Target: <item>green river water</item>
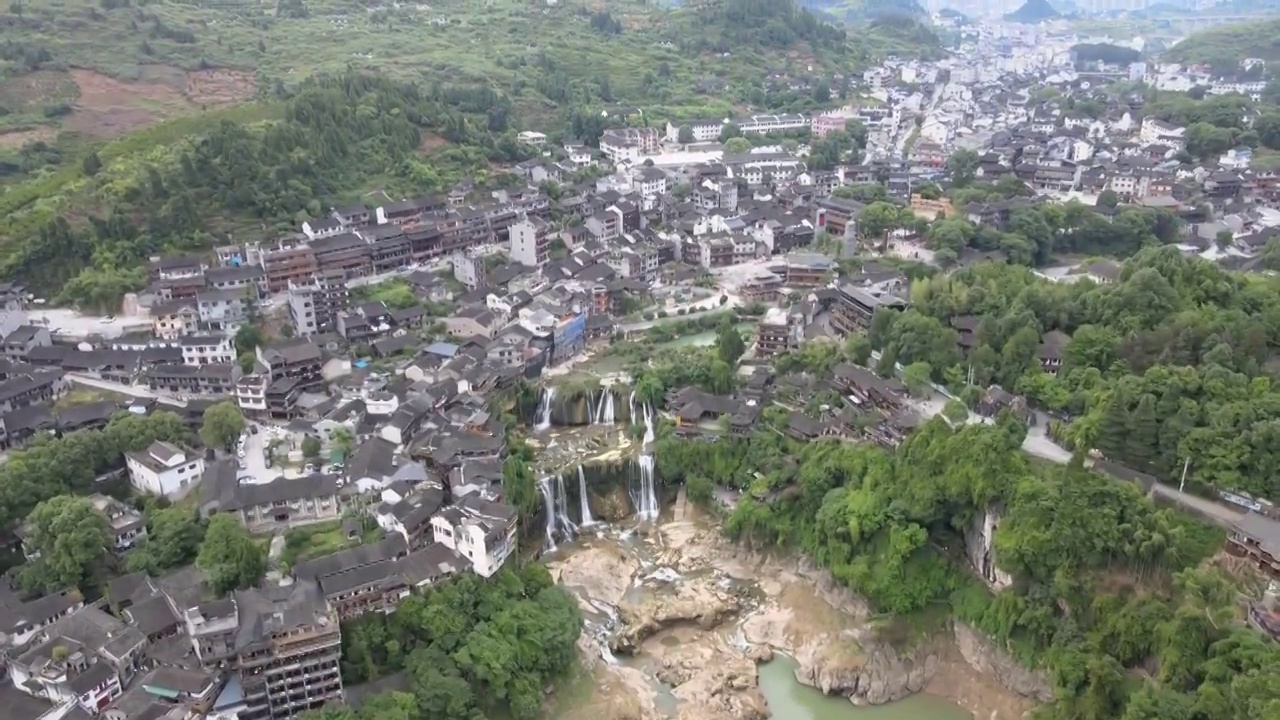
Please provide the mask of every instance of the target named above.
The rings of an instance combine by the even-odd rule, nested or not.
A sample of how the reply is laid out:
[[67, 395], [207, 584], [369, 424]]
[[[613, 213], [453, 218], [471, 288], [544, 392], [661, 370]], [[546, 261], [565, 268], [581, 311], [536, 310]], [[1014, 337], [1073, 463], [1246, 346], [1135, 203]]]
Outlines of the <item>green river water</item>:
[[784, 720], [972, 720], [973, 716], [961, 708], [938, 697], [918, 694], [891, 704], [875, 706], [854, 706], [847, 699], [822, 694], [819, 690], [802, 685], [795, 680], [794, 672], [798, 665], [794, 659], [778, 653], [772, 661], [759, 665], [759, 686], [768, 703], [773, 718]]

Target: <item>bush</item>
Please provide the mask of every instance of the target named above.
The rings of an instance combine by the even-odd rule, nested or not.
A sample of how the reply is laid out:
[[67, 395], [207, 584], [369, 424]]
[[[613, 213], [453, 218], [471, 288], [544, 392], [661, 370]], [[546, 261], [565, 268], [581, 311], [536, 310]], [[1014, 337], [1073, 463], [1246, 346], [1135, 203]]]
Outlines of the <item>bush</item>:
[[687, 314], [688, 310], [687, 308], [680, 308], [677, 312], [678, 315], [683, 315]]
[[649, 312], [642, 315], [644, 321], [651, 321], [655, 319], [654, 313]]
[[729, 299], [727, 295], [722, 295], [719, 299], [719, 306], [723, 306], [727, 303]]
[[670, 315], [669, 314], [666, 310], [662, 310], [657, 313], [658, 318], [666, 318]]

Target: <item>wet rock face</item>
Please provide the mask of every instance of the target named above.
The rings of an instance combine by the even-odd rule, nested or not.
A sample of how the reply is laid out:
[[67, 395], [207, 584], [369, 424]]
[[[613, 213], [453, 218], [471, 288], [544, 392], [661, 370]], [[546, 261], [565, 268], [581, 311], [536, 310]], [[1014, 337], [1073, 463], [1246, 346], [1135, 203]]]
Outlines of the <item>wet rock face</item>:
[[1010, 691], [1042, 703], [1051, 703], [1054, 698], [1052, 686], [1048, 679], [1041, 673], [1028, 669], [974, 628], [957, 621], [954, 626], [956, 644], [967, 663], [977, 671], [991, 678]]
[[887, 643], [864, 642], [859, 649], [832, 645], [821, 646], [811, 645], [805, 647], [796, 657], [801, 666], [796, 671], [797, 681], [816, 688], [827, 694], [836, 694], [846, 697], [859, 704], [881, 704], [896, 701], [921, 691], [938, 670], [938, 656], [928, 644], [902, 652]]
[[591, 510], [594, 516], [605, 521], [614, 522], [625, 520], [633, 514], [632, 504], [625, 484], [620, 483], [604, 488], [594, 488], [588, 486], [589, 501]]
[[652, 595], [636, 604], [625, 604], [619, 607], [620, 626], [610, 640], [610, 648], [615, 652], [634, 654], [645, 639], [670, 626], [691, 623], [704, 630], [714, 629], [727, 618], [738, 613], [741, 607], [737, 598], [722, 591], [707, 579], [679, 584], [670, 592]]

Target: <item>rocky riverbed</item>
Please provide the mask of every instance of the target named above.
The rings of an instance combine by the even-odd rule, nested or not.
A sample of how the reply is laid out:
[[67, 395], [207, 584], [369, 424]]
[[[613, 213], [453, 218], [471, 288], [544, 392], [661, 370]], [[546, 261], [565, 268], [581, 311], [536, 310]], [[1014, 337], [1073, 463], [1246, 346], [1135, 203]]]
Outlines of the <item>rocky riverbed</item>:
[[611, 720], [762, 720], [770, 714], [758, 685], [757, 665], [781, 651], [797, 660], [796, 681], [862, 704], [883, 704], [923, 691], [949, 699], [984, 720], [1015, 720], [1051, 696], [1043, 679], [1021, 668], [967, 627], [909, 644], [887, 642], [869, 618], [866, 603], [834, 583], [826, 572], [802, 559], [761, 557], [723, 539], [710, 523], [697, 519], [654, 526], [638, 535], [605, 534], [549, 560], [554, 577], [578, 596], [588, 622], [582, 645], [585, 666], [593, 674], [594, 696], [582, 704], [582, 720], [598, 720], [603, 710]]

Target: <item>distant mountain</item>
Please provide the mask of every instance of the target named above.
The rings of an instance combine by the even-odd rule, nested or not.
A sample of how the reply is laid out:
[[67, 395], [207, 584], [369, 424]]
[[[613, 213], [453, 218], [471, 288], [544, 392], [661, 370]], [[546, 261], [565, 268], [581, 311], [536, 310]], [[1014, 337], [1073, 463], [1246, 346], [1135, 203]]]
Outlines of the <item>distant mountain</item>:
[[971, 18], [963, 13], [952, 8], [947, 7], [941, 9], [938, 13], [941, 17], [955, 20], [962, 24], [966, 24], [971, 23]]
[[1035, 24], [1061, 16], [1046, 0], [1027, 0], [1019, 9], [1004, 16], [1005, 21], [1027, 24]]

